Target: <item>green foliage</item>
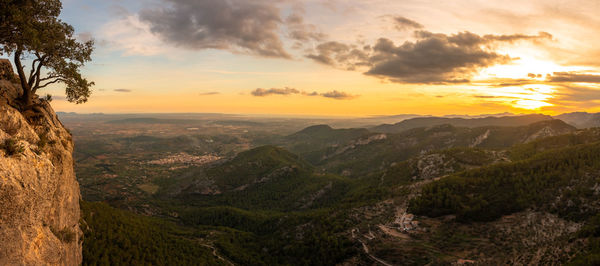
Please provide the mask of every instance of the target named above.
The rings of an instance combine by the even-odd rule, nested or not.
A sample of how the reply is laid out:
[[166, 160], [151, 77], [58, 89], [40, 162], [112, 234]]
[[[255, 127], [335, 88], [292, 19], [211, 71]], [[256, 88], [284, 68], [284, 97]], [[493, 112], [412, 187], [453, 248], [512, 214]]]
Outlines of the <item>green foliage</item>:
[[591, 129], [583, 130], [579, 131], [575, 134], [567, 134], [556, 136], [539, 139], [526, 144], [516, 145], [510, 148], [509, 153], [512, 160], [523, 160], [543, 152], [572, 146], [591, 143], [600, 141], [600, 128], [593, 128]]
[[[306, 171], [312, 171], [312, 167], [296, 155], [289, 152], [283, 149], [272, 146], [262, 146], [239, 154], [232, 160], [222, 165], [208, 170], [206, 175], [219, 178], [215, 182], [218, 187], [224, 190], [231, 190], [264, 178], [292, 175], [299, 175]], [[277, 169], [281, 170], [281, 174], [273, 174], [272, 172]]]
[[1, 148], [5, 150], [7, 155], [10, 156], [19, 155], [23, 153], [25, 149], [23, 145], [19, 143], [19, 141], [13, 138], [7, 138], [2, 145]]
[[76, 235], [74, 231], [66, 227], [60, 230], [55, 229], [57, 228], [51, 227], [50, 228], [51, 232], [60, 240], [65, 243], [72, 243], [75, 239]]
[[[553, 211], [566, 218], [577, 220], [585, 219], [591, 213], [582, 213], [580, 208], [568, 208], [562, 205], [571, 200], [581, 201], [580, 196], [593, 196], [589, 188], [590, 182], [595, 182], [595, 178], [587, 173], [600, 170], [600, 144], [592, 144], [576, 146], [540, 154], [530, 159], [511, 163], [500, 164], [460, 173], [429, 184], [423, 188], [421, 196], [412, 200], [409, 208], [412, 213], [435, 217], [454, 213], [460, 221], [488, 221], [497, 219], [501, 216], [533, 207], [542, 208]], [[559, 195], [563, 198], [557, 204], [551, 205]], [[570, 185], [572, 189], [564, 190], [560, 188]], [[586, 189], [588, 193], [577, 193]]]
[[370, 130], [376, 132], [393, 133], [397, 133], [408, 130], [418, 128], [433, 127], [446, 124], [447, 125], [451, 125], [457, 127], [468, 127], [472, 128], [477, 127], [485, 127], [489, 126], [496, 127], [505, 127], [526, 126], [537, 122], [550, 120], [553, 119], [549, 116], [538, 114], [534, 114], [530, 115], [514, 116], [474, 118], [475, 119], [461, 118], [426, 117], [421, 117], [409, 119], [400, 122], [393, 125], [386, 124], [374, 127]]
[[48, 132], [44, 132], [38, 135], [39, 139], [39, 141], [37, 143], [38, 149], [42, 150], [43, 149], [46, 147], [49, 141], [48, 138]]
[[85, 238], [83, 248], [83, 265], [218, 265], [222, 263], [215, 258], [210, 250], [195, 240], [193, 234], [180, 230], [173, 224], [159, 219], [140, 216], [112, 208], [103, 203], [81, 202], [82, 216], [82, 226]]
[[[303, 155], [309, 158], [317, 166], [339, 174], [348, 170], [353, 177], [363, 176], [389, 166], [391, 163], [404, 161], [420, 154], [424, 151], [431, 151], [473, 146], [479, 138], [478, 149], [505, 149], [522, 142], [541, 130], [548, 127], [557, 132], [570, 132], [576, 129], [559, 120], [547, 120], [524, 126], [514, 127], [487, 126], [483, 127], [458, 127], [451, 125], [439, 125], [428, 127], [415, 128], [400, 132], [387, 134], [387, 138], [373, 141], [367, 144], [359, 145], [351, 145], [347, 143], [345, 145], [333, 146]], [[466, 155], [473, 159], [476, 155]], [[476, 166], [485, 162], [475, 162]], [[468, 148], [462, 151], [468, 152]]]
[[291, 151], [301, 156], [310, 162], [315, 163], [319, 162], [322, 158], [321, 150], [326, 149], [328, 147], [346, 144], [348, 142], [363, 137], [367, 137], [374, 134], [365, 129], [361, 128], [341, 129], [334, 129], [326, 125], [317, 125], [315, 126], [308, 127], [298, 132], [283, 138], [282, 145], [289, 149]]
[[587, 221], [585, 225], [579, 230], [578, 235], [579, 238], [586, 239], [588, 241], [586, 249], [584, 250], [569, 262], [568, 265], [600, 265], [600, 213]]
[[[70, 102], [81, 103], [86, 102], [91, 93], [90, 88], [95, 84], [82, 77], [80, 70], [86, 62], [90, 61], [94, 43], [92, 39], [82, 44], [75, 39], [73, 27], [59, 19], [62, 7], [60, 0], [26, 0], [22, 1], [6, 0], [0, 0], [0, 54], [6, 53], [14, 56], [15, 66], [20, 79], [25, 103], [30, 105], [32, 96], [37, 90], [55, 83], [65, 83], [67, 98]], [[31, 73], [26, 75], [21, 60], [26, 59], [26, 55], [32, 57]], [[42, 68], [47, 68], [46, 76], [42, 76]]]

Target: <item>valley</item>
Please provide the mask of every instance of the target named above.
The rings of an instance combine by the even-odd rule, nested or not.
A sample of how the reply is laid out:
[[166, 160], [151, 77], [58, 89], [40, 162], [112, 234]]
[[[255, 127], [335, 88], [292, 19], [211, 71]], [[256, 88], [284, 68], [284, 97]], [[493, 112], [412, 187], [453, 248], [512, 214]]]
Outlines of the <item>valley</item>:
[[[165, 239], [186, 247], [173, 250], [167, 244], [161, 252], [187, 263], [199, 258], [185, 252], [203, 253], [202, 264], [227, 265], [326, 264], [354, 265], [491, 264], [540, 264], [594, 261], [596, 236], [587, 232], [594, 229], [598, 208], [595, 198], [600, 182], [600, 167], [596, 163], [600, 148], [600, 130], [578, 129], [562, 121], [542, 116], [464, 119], [452, 126], [447, 119], [418, 118], [418, 124], [432, 123], [425, 127], [408, 128], [399, 132], [379, 131], [365, 123], [363, 128], [336, 129], [325, 124], [352, 124], [352, 121], [293, 119], [283, 121], [276, 119], [194, 117], [190, 118], [126, 118], [98, 115], [94, 120], [72, 114], [61, 119], [74, 134], [76, 171], [85, 203], [82, 208], [87, 225], [86, 236], [96, 240], [84, 243], [84, 253], [102, 246], [105, 251], [125, 240], [134, 254], [149, 252], [148, 247], [131, 242], [140, 223], [146, 223]], [[111, 226], [102, 228], [120, 236], [118, 241], [99, 238], [99, 230], [94, 228], [110, 221]], [[151, 258], [116, 255], [125, 263], [152, 262]], [[94, 264], [105, 258], [101, 255], [84, 256], [84, 264]]]

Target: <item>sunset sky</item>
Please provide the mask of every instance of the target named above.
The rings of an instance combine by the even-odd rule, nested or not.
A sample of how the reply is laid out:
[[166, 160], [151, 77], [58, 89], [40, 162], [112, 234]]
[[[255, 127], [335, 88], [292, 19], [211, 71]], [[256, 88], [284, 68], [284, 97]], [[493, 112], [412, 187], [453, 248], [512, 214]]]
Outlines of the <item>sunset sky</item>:
[[600, 0], [489, 1], [485, 0], [426, 1], [342, 0], [227, 0], [64, 0], [62, 19], [75, 27], [81, 40], [95, 39], [96, 45], [93, 61], [83, 70], [87, 77], [97, 83], [89, 103], [77, 105], [63, 101], [64, 89], [59, 86], [40, 92], [54, 94], [53, 106], [59, 111], [119, 113], [158, 112], [199, 112], [355, 116], [403, 114], [408, 113], [440, 115], [444, 114], [527, 113], [538, 112], [550, 114], [577, 111], [600, 112], [600, 16]]

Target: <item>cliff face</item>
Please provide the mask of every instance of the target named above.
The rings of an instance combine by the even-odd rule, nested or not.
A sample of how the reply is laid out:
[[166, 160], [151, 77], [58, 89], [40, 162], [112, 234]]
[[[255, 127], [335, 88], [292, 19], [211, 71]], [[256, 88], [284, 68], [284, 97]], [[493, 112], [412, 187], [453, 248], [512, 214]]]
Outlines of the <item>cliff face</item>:
[[0, 265], [79, 265], [82, 260], [82, 233], [79, 227], [80, 211], [79, 204], [80, 196], [79, 187], [74, 174], [72, 157], [73, 145], [71, 136], [58, 119], [48, 102], [37, 99], [33, 102], [38, 104], [34, 111], [21, 112], [10, 105], [19, 92], [19, 88], [7, 80], [0, 80]]

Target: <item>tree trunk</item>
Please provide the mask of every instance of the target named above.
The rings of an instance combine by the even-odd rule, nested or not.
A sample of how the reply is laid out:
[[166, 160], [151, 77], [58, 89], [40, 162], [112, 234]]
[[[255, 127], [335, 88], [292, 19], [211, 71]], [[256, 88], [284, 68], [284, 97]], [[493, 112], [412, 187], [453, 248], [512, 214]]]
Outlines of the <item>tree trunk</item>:
[[32, 94], [31, 89], [28, 83], [27, 82], [26, 78], [20, 58], [22, 52], [21, 50], [17, 50], [14, 55], [15, 67], [16, 65], [18, 75], [19, 75], [21, 85], [23, 92], [20, 99], [26, 108], [30, 107], [32, 104]]

